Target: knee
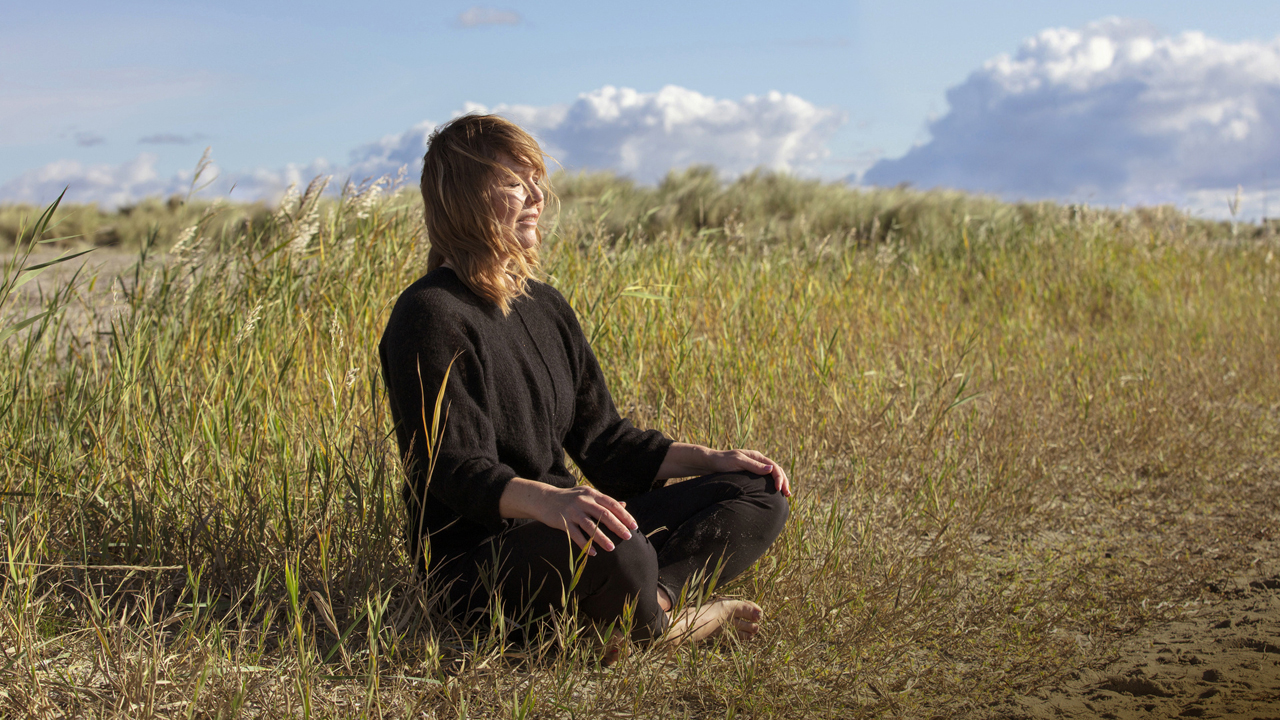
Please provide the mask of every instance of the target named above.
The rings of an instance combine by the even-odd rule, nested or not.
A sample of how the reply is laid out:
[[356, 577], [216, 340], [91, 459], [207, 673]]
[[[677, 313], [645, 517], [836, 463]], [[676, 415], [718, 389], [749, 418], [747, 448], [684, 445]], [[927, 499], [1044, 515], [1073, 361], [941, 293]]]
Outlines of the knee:
[[751, 497], [763, 507], [768, 508], [771, 513], [779, 515], [784, 522], [789, 512], [789, 504], [786, 497], [779, 491], [776, 480], [770, 475], [760, 475], [752, 473], [743, 473], [740, 485], [743, 490], [744, 495]]
[[656, 584], [658, 572], [658, 564], [656, 551], [643, 534], [637, 531], [627, 540], [615, 539], [615, 548], [611, 551], [597, 550], [596, 556], [590, 558], [587, 563], [589, 570], [593, 564], [595, 572], [606, 577], [608, 583], [614, 591], [634, 596], [647, 589], [651, 591]]
[[761, 500], [765, 508], [766, 516], [771, 527], [775, 530], [774, 537], [780, 535], [789, 516], [790, 507], [787, 498], [775, 490], [764, 495]]
[[[629, 539], [616, 541], [614, 550], [608, 552], [598, 551], [597, 555], [588, 559], [583, 581], [587, 584], [579, 591], [580, 608], [586, 616], [597, 622], [612, 622], [628, 616], [628, 607], [633, 609], [631, 631], [633, 639], [647, 639], [661, 634], [668, 620], [657, 601], [658, 563], [656, 551], [643, 534], [636, 532]], [[585, 578], [586, 573], [593, 575], [590, 579]]]
[[742, 494], [750, 496], [776, 496], [783, 499], [785, 505], [785, 499], [780, 492], [776, 481], [772, 475], [764, 475], [743, 471], [720, 476], [737, 486]]
[[744, 486], [744, 493], [760, 511], [760, 521], [763, 526], [773, 530], [774, 537], [780, 534], [789, 516], [790, 505], [787, 499], [778, 489], [773, 476], [748, 474]]

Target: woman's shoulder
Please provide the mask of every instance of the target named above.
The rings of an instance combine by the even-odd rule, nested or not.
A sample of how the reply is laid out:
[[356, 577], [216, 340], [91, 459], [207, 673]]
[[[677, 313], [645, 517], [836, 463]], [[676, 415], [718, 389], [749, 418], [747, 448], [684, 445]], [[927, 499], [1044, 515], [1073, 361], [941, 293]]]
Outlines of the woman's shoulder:
[[565, 343], [574, 346], [584, 345], [588, 342], [585, 337], [577, 314], [569, 300], [557, 289], [548, 283], [531, 281], [528, 287], [529, 299], [540, 307], [542, 315], [550, 321], [550, 325]]
[[483, 301], [478, 297], [448, 268], [437, 268], [424, 275], [402, 291], [395, 304], [392, 314], [429, 311], [446, 314], [470, 308], [483, 307]]
[[561, 292], [552, 285], [544, 281], [530, 280], [527, 286], [527, 292], [531, 299], [554, 313], [562, 315], [566, 314], [576, 319], [576, 314], [571, 305]]
[[446, 268], [438, 268], [427, 273], [405, 289], [396, 300], [388, 321], [387, 330], [410, 329], [419, 332], [430, 327], [454, 329], [481, 321], [490, 313], [487, 304], [462, 283], [453, 271]]

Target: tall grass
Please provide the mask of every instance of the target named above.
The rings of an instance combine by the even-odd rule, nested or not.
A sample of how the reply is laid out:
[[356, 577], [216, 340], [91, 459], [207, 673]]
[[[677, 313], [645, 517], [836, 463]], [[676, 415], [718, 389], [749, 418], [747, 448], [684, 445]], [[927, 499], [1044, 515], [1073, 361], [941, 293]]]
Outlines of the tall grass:
[[179, 195], [167, 201], [151, 198], [109, 211], [92, 204], [85, 205], [59, 204], [49, 224], [37, 235], [34, 225], [24, 222], [40, 214], [42, 209], [23, 204], [0, 205], [0, 242], [7, 245], [28, 243], [33, 240], [58, 240], [65, 244], [117, 247], [137, 253], [143, 245], [170, 244], [176, 242], [185, 229], [196, 223], [212, 209], [220, 210], [217, 227], [218, 234], [238, 235], [249, 234], [261, 227], [270, 216], [270, 211], [261, 204], [243, 204], [231, 205], [203, 200], [186, 201]]
[[[292, 197], [284, 209], [231, 232], [208, 219], [164, 257], [153, 252], [178, 240], [156, 231], [123, 278], [115, 306], [92, 301], [81, 278], [45, 295], [44, 317], [0, 346], [0, 397], [14, 399], [0, 421], [0, 707], [13, 716], [191, 717], [389, 715], [440, 717], [751, 716], [823, 717], [979, 715], [1006, 696], [1031, 691], [1104, 654], [1116, 638], [1203, 600], [1207, 582], [1247, 561], [1251, 542], [1276, 531], [1280, 266], [1274, 242], [1163, 210], [1122, 213], [901, 190], [867, 192], [762, 174], [725, 186], [698, 169], [645, 189], [605, 175], [560, 177], [561, 206], [545, 249], [545, 272], [578, 310], [621, 409], [681, 440], [762, 449], [786, 464], [798, 488], [790, 524], [773, 550], [725, 591], [758, 600], [768, 615], [756, 642], [642, 651], [610, 670], [599, 667], [591, 630], [566, 612], [545, 644], [511, 646], [499, 630], [466, 635], [439, 617], [430, 591], [413, 587], [401, 542], [400, 472], [378, 372], [376, 345], [393, 300], [424, 268], [425, 248], [412, 196]], [[77, 331], [70, 314], [89, 315], [95, 332]]]

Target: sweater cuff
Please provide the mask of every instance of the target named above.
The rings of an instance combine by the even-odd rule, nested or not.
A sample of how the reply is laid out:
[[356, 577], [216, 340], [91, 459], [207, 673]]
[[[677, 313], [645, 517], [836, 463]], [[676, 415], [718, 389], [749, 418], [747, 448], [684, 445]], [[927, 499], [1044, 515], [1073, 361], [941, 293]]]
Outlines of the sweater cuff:
[[492, 532], [497, 533], [505, 528], [505, 520], [500, 513], [500, 499], [507, 486], [516, 475], [515, 470], [504, 464], [496, 464], [483, 468], [470, 468], [465, 464], [456, 470], [456, 476], [467, 477], [471, 490], [465, 498], [459, 498], [463, 506], [451, 508], [459, 515], [482, 525]]
[[646, 465], [643, 470], [644, 476], [652, 478], [648, 491], [655, 490], [662, 487], [667, 483], [668, 479], [659, 479], [657, 475], [674, 441], [658, 431], [649, 430], [658, 437], [650, 439], [652, 450], [648, 457]]
[[645, 437], [635, 457], [635, 470], [631, 477], [636, 479], [631, 481], [631, 488], [621, 500], [651, 492], [667, 484], [667, 479], [658, 479], [658, 470], [662, 469], [663, 460], [667, 460], [667, 453], [676, 442], [656, 430], [643, 430]]

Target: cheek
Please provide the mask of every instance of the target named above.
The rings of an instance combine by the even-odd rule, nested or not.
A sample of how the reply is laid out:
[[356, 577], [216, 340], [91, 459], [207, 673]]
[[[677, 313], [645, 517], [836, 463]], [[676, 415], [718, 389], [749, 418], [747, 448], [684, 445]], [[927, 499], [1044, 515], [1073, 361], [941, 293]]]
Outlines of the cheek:
[[492, 204], [496, 217], [504, 221], [509, 219], [518, 213], [520, 206], [520, 201], [507, 191], [503, 190], [494, 194], [492, 198]]

